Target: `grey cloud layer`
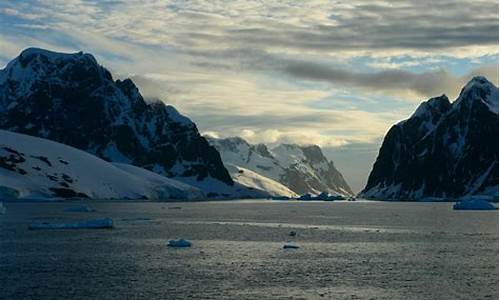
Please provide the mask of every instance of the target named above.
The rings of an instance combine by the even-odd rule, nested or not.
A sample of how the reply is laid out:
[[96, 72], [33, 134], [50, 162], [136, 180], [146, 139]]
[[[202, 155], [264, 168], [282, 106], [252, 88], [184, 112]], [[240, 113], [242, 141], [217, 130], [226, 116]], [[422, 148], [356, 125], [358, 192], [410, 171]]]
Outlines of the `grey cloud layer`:
[[34, 21], [39, 21], [40, 25], [50, 25], [62, 27], [74, 23], [99, 32], [109, 37], [116, 37], [149, 44], [172, 45], [183, 48], [212, 47], [241, 47], [305, 49], [315, 51], [364, 50], [397, 49], [420, 49], [429, 50], [472, 45], [496, 45], [498, 38], [498, 1], [467, 1], [449, 0], [435, 1], [425, 0], [421, 1], [405, 0], [396, 1], [356, 0], [343, 2], [323, 1], [183, 1], [107, 1], [103, 2], [81, 1], [45, 1], [33, 1], [33, 5], [7, 5], [2, 10], [4, 14], [14, 15]]
[[369, 73], [363, 73], [341, 69], [331, 67], [307, 62], [291, 62], [284, 67], [284, 72], [296, 77], [309, 80], [313, 80], [329, 82], [335, 84], [340, 84], [380, 90], [411, 90], [421, 95], [430, 96], [435, 96], [442, 93], [447, 93], [453, 95], [472, 77], [476, 75], [484, 75], [494, 82], [498, 84], [498, 65], [479, 68], [464, 76], [454, 76], [444, 70], [440, 70], [421, 73], [415, 73], [399, 70], [387, 70], [379, 72]]
[[[432, 50], [471, 45], [496, 45], [498, 38], [498, 1], [351, 1], [344, 3], [326, 1], [322, 2], [306, 1], [295, 5], [283, 5], [274, 9], [280, 9], [283, 14], [290, 14], [284, 18], [278, 18], [270, 5], [257, 6], [253, 12], [236, 11], [235, 15], [242, 20], [230, 26], [215, 25], [211, 22], [194, 22], [191, 26], [201, 31], [183, 39], [196, 43], [203, 41], [234, 45], [257, 45], [268, 48], [279, 48], [302, 49], [317, 51], [400, 49]], [[189, 18], [211, 20], [215, 11], [207, 15], [199, 12], [195, 14], [183, 15]], [[189, 5], [180, 5], [180, 11], [189, 10]], [[310, 15], [304, 17], [303, 13]]]

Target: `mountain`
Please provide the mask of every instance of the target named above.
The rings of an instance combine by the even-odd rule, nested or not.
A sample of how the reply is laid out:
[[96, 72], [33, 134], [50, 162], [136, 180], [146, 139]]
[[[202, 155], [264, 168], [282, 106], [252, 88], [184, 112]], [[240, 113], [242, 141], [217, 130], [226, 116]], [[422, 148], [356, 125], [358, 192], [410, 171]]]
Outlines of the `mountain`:
[[108, 161], [129, 164], [145, 168], [159, 174], [196, 185], [215, 196], [219, 191], [215, 188], [222, 188], [225, 193], [232, 190], [234, 183], [222, 162], [219, 153], [199, 133], [194, 123], [171, 107], [160, 102], [146, 103], [135, 84], [129, 79], [115, 81], [108, 70], [98, 64], [93, 55], [85, 53], [63, 54], [35, 48], [30, 48], [23, 51], [0, 72], [0, 128], [56, 141], [88, 152]]
[[205, 196], [199, 189], [141, 168], [125, 164], [108, 162], [88, 153], [66, 145], [43, 139], [21, 134], [0, 130], [0, 198], [5, 200], [40, 199], [48, 200], [62, 198], [123, 199], [201, 199]]
[[455, 102], [451, 103], [445, 95], [431, 99], [421, 104], [411, 117], [393, 126], [386, 135], [366, 186], [359, 196], [367, 198], [389, 200], [419, 200], [430, 198], [449, 199], [477, 195], [490, 195], [498, 198], [498, 145], [499, 141], [498, 88], [483, 77], [474, 77], [462, 90]]
[[327, 160], [319, 147], [315, 145], [301, 146], [293, 144], [282, 144], [272, 149], [263, 144], [259, 144], [253, 145], [238, 137], [221, 139], [208, 138], [209, 142], [217, 148], [221, 155], [225, 165], [230, 165], [240, 168], [250, 170], [269, 179], [277, 182], [298, 194], [303, 194], [307, 193], [318, 194], [322, 192], [327, 192], [333, 194], [352, 195], [352, 191], [332, 162]]

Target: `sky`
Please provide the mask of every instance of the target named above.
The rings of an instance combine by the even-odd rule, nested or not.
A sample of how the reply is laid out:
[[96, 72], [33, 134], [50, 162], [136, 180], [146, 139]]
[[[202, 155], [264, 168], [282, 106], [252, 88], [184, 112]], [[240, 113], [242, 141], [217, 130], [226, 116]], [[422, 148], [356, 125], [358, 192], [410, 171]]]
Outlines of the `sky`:
[[498, 87], [498, 4], [497, 0], [461, 1], [450, 0], [434, 1], [427, 0], [273, 1], [195, 1], [176, 0], [166, 1], [105, 0], [99, 1], [65, 0], [0, 1], [0, 69], [26, 47], [36, 47], [65, 52], [85, 51], [92, 54], [118, 78], [132, 77], [145, 97], [156, 97], [175, 107], [194, 121], [202, 133], [220, 137], [240, 136], [252, 143], [276, 144], [281, 143], [318, 144], [335, 163], [355, 192], [362, 189], [384, 136], [392, 124], [408, 117], [423, 100], [445, 93], [453, 101], [462, 87], [473, 75], [485, 75]]

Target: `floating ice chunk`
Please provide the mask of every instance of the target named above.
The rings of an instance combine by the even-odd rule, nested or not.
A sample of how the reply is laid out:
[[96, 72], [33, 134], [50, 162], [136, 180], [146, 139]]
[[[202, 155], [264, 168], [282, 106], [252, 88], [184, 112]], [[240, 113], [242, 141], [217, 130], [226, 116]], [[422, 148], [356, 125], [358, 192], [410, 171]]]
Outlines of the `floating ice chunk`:
[[301, 195], [301, 196], [296, 199], [298, 200], [313, 200], [314, 196], [310, 195], [312, 194], [307, 193], [303, 195]]
[[167, 246], [171, 247], [180, 248], [187, 247], [191, 247], [192, 243], [189, 241], [183, 239], [180, 239], [176, 240], [169, 240]]
[[474, 199], [466, 199], [459, 201], [454, 204], [453, 209], [458, 210], [496, 210], [497, 208], [493, 205], [487, 201], [483, 199], [477, 199], [472, 198]]
[[29, 230], [50, 229], [106, 229], [113, 228], [113, 220], [110, 218], [105, 218], [101, 219], [96, 219], [69, 223], [54, 221], [33, 221], [29, 226]]
[[283, 247], [283, 249], [299, 249], [300, 247], [294, 243], [292, 242], [287, 242], [289, 243], [285, 243]]
[[2, 215], [6, 213], [6, 208], [3, 204], [3, 202], [0, 202], [0, 215]]
[[323, 201], [328, 201], [343, 200], [347, 199], [344, 196], [340, 195], [330, 195], [330, 194], [326, 192], [323, 192], [315, 196], [308, 193], [307, 193], [295, 199], [299, 200], [303, 200], [306, 201], [310, 200]]
[[76, 206], [68, 207], [63, 210], [66, 212], [94, 212], [95, 210], [95, 209], [87, 205], [78, 205]]
[[325, 201], [330, 200], [330, 196], [327, 192], [323, 192], [321, 193], [314, 198], [317, 200], [321, 200]]

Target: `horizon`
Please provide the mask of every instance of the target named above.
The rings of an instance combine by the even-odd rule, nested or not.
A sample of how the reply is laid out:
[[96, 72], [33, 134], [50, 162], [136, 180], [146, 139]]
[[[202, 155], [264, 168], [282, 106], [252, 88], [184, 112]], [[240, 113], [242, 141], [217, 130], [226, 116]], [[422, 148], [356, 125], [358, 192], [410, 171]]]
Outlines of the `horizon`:
[[[474, 75], [484, 75], [498, 87], [498, 3], [494, 1], [473, 2], [451, 0], [445, 4], [381, 1], [283, 3], [279, 2], [203, 2], [149, 1], [139, 6], [120, 1], [102, 2], [78, 1], [60, 1], [55, 5], [41, 1], [0, 3], [0, 66], [4, 66], [27, 47], [38, 47], [61, 52], [85, 52], [93, 54], [101, 65], [110, 70], [115, 78], [131, 78], [139, 88], [144, 97], [157, 97], [194, 121], [201, 133], [221, 137], [239, 136], [251, 143], [277, 144], [281, 143], [314, 144], [321, 146], [328, 158], [333, 160], [355, 191], [362, 189], [384, 136], [393, 124], [410, 116], [420, 103], [432, 97], [446, 94], [453, 103], [464, 84]], [[419, 22], [424, 17], [427, 23]]]

